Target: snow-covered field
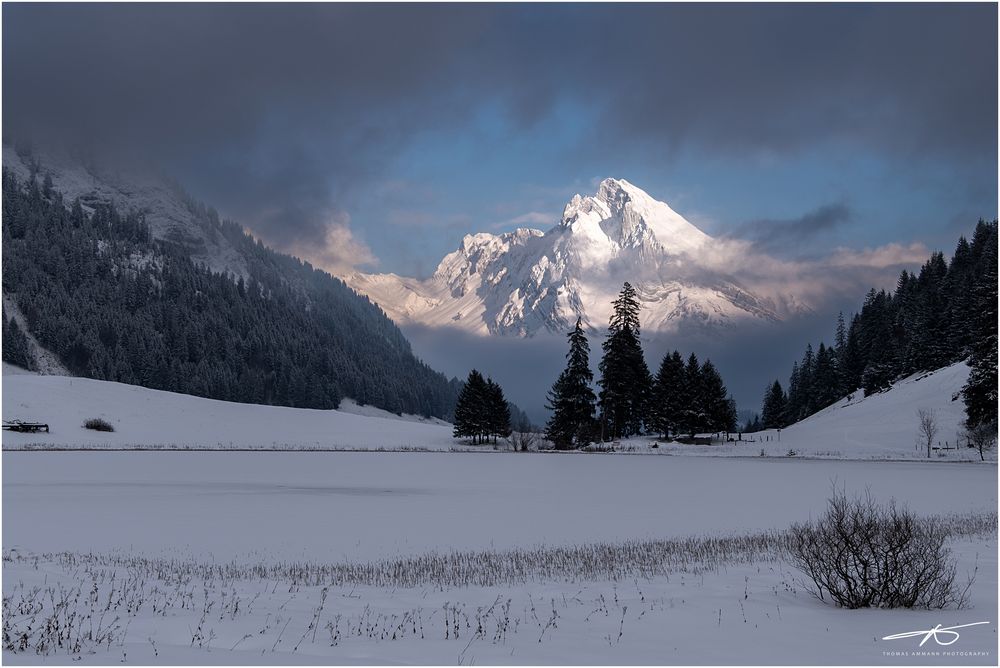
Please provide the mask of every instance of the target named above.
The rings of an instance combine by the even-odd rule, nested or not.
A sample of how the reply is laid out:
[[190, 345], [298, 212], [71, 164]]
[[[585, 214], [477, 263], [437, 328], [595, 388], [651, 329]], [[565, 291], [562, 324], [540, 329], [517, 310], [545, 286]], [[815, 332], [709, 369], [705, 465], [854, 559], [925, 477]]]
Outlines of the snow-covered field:
[[[996, 663], [996, 536], [961, 537], [953, 544], [962, 577], [978, 569], [970, 609], [938, 611], [844, 611], [814, 600], [790, 565], [765, 552], [750, 560], [677, 566], [653, 577], [525, 577], [525, 581], [481, 586], [376, 586], [310, 581], [309, 569], [286, 568], [291, 564], [355, 563], [461, 550], [497, 551], [696, 536], [721, 536], [783, 528], [821, 513], [832, 484], [906, 502], [921, 515], [995, 511], [997, 500], [995, 467], [898, 462], [566, 456], [437, 453], [7, 452], [3, 454], [4, 597], [29, 613], [32, 600], [73, 600], [71, 608], [108, 634], [109, 643], [85, 662], [248, 663]], [[924, 648], [989, 654], [889, 657], [882, 652], [918, 650], [916, 641], [880, 641], [892, 633], [982, 621], [991, 624], [966, 629], [958, 646]], [[5, 663], [71, 662], [65, 646], [44, 659], [30, 652], [4, 655]], [[33, 556], [47, 552], [97, 553], [96, 560]], [[237, 564], [227, 575], [205, 576], [204, 565]]]
[[3, 456], [3, 547], [36, 551], [134, 549], [147, 553], [193, 553], [200, 558], [230, 559], [264, 550], [267, 558], [340, 560], [376, 558], [424, 552], [438, 547], [477, 548], [579, 543], [786, 527], [821, 512], [834, 484], [854, 495], [870, 487], [877, 498], [906, 500], [919, 515], [996, 509], [996, 466], [936, 465], [919, 462], [865, 462], [782, 459], [733, 459], [441, 453], [5, 452]]
[[[102, 628], [111, 640], [81, 662], [104, 664], [439, 664], [602, 664], [965, 665], [996, 665], [996, 540], [980, 542], [958, 541], [954, 546], [961, 573], [979, 568], [969, 609], [957, 611], [840, 610], [819, 602], [801, 586], [799, 573], [780, 561], [719, 567], [700, 572], [681, 571], [648, 580], [555, 582], [443, 589], [430, 585], [408, 588], [296, 584], [288, 580], [219, 578], [182, 580], [155, 577], [145, 570], [51, 562], [5, 564], [4, 594], [18, 600], [35, 587], [53, 587], [72, 600], [79, 586], [83, 627]], [[961, 629], [955, 645], [939, 646], [933, 639], [920, 648], [918, 638], [884, 641], [886, 635], [982, 621], [988, 624]], [[54, 647], [52, 655], [3, 652], [8, 665], [72, 662], [65, 648]]]
[[[816, 599], [773, 541], [792, 524], [818, 516], [834, 488], [907, 504], [918, 515], [986, 517], [994, 528], [997, 499], [996, 455], [983, 465], [970, 450], [944, 450], [930, 461], [915, 448], [917, 408], [930, 408], [939, 420], [942, 441], [951, 439], [961, 417], [961, 401], [952, 401], [968, 370], [960, 364], [927, 377], [906, 379], [888, 393], [843, 402], [762, 442], [712, 446], [651, 445], [649, 438], [618, 444], [621, 451], [730, 457], [456, 452], [449, 425], [345, 403], [339, 411], [321, 411], [235, 404], [99, 381], [3, 371], [3, 417], [49, 422], [51, 434], [3, 433], [3, 582], [5, 634], [5, 663], [363, 664], [368, 663], [678, 664], [995, 664], [997, 653], [997, 537], [993, 529], [957, 535], [950, 541], [960, 578], [976, 574], [967, 609], [935, 611], [841, 610]], [[990, 623], [964, 628], [954, 645], [882, 639], [889, 634], [984, 621]], [[111, 434], [81, 428], [87, 418], [104, 417], [117, 429]], [[665, 542], [669, 558], [649, 557], [643, 546]], [[505, 578], [483, 583], [499, 561], [507, 566]], [[698, 551], [735, 536], [736, 549]], [[542, 570], [515, 566], [527, 553]], [[382, 573], [380, 585], [356, 574]], [[383, 449], [396, 452], [315, 452]]]
[[[316, 449], [345, 450], [408, 449], [442, 451], [466, 448], [452, 438], [450, 425], [439, 420], [397, 415], [344, 400], [339, 410], [329, 411], [251, 405], [212, 400], [115, 383], [72, 377], [28, 374], [4, 364], [3, 393], [3, 418], [48, 422], [51, 432], [36, 434], [2, 433], [5, 450], [29, 448], [183, 448]], [[741, 442], [709, 446], [687, 446], [648, 438], [634, 439], [617, 445], [618, 452], [706, 456], [790, 456], [842, 459], [926, 459], [926, 449], [918, 444], [917, 409], [932, 410], [938, 425], [937, 441], [943, 449], [933, 451], [933, 459], [947, 461], [979, 461], [979, 452], [965, 447], [956, 448], [965, 411], [959, 393], [968, 376], [968, 367], [961, 363], [927, 374], [919, 374], [898, 382], [890, 391], [868, 397], [858, 393], [778, 433], [772, 430], [749, 435]], [[83, 429], [84, 420], [98, 416], [115, 426], [113, 434]], [[986, 453], [989, 460], [996, 462], [996, 451]]]

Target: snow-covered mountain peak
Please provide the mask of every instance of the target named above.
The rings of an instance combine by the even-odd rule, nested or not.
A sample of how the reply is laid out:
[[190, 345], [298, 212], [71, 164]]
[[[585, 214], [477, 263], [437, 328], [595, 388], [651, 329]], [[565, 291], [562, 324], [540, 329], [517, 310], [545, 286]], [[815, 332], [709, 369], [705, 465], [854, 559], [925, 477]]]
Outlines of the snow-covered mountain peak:
[[602, 235], [612, 242], [616, 247], [640, 247], [658, 245], [669, 254], [690, 253], [712, 239], [677, 213], [666, 203], [656, 200], [642, 189], [623, 179], [607, 178], [601, 181], [595, 194], [586, 196], [578, 194], [573, 197], [564, 209], [559, 228], [590, 239], [591, 244]]
[[775, 305], [748, 292], [737, 282], [708, 267], [703, 258], [713, 240], [670, 207], [624, 179], [604, 178], [593, 195], [576, 195], [566, 204], [560, 222], [547, 232], [524, 228], [501, 234], [482, 233], [465, 235], [457, 250], [445, 256], [430, 279], [418, 280], [386, 275], [355, 274], [346, 278], [353, 288], [366, 293], [399, 322], [414, 322], [429, 326], [453, 326], [479, 333], [530, 335], [540, 331], [562, 332], [580, 317], [590, 328], [599, 329], [607, 319], [611, 302], [624, 280], [632, 281], [644, 303], [643, 322], [647, 332], [674, 330], [684, 322], [706, 327], [727, 326], [740, 319], [778, 320]]

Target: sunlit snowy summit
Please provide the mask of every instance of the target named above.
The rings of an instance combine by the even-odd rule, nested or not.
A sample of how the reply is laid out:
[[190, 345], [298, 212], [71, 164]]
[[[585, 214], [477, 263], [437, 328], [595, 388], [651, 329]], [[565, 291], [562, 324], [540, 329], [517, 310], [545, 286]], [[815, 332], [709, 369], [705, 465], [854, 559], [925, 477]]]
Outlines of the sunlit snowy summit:
[[647, 332], [673, 331], [686, 324], [710, 328], [727, 327], [743, 320], [779, 321], [784, 310], [770, 299], [754, 294], [720, 268], [719, 243], [665, 204], [624, 179], [606, 178], [593, 195], [576, 195], [566, 204], [561, 219], [550, 230], [521, 229], [498, 235], [483, 233], [466, 235], [457, 250], [444, 257], [431, 277], [421, 280], [390, 274], [354, 274], [345, 278], [352, 287], [370, 296], [397, 322], [439, 327], [455, 327], [479, 334], [530, 336], [544, 331], [564, 332], [579, 318], [593, 331], [606, 326], [611, 304], [625, 280], [634, 284], [640, 297], [642, 324]]

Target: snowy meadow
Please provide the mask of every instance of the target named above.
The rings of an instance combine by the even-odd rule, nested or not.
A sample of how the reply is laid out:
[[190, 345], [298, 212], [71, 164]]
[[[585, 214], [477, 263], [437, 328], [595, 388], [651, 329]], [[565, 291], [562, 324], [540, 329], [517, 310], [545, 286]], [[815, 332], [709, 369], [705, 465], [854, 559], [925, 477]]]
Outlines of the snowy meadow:
[[[576, 454], [445, 453], [4, 452], [3, 506], [5, 661], [9, 663], [330, 663], [994, 663], [996, 654], [996, 468], [992, 465], [753, 458], [631, 457]], [[949, 547], [963, 588], [973, 578], [964, 610], [845, 610], [815, 598], [805, 577], [787, 558], [787, 529], [821, 514], [834, 487], [854, 496], [867, 490], [879, 500], [897, 499], [922, 517], [941, 516], [950, 528]], [[955, 646], [881, 640], [889, 634], [989, 620], [989, 624], [965, 629]]]

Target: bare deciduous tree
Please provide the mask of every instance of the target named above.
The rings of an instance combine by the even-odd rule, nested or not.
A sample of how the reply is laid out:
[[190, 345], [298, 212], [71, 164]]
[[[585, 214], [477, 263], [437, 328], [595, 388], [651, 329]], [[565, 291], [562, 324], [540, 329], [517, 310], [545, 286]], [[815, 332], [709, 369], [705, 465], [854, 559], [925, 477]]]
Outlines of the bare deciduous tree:
[[920, 440], [926, 444], [927, 457], [931, 458], [932, 443], [938, 431], [936, 416], [932, 410], [926, 409], [918, 409], [917, 414], [919, 421], [919, 434]]
[[969, 428], [965, 431], [964, 435], [969, 446], [978, 449], [981, 459], [985, 462], [984, 451], [991, 449], [995, 444], [997, 440], [997, 428], [995, 424], [986, 423], [982, 423], [974, 427]]

